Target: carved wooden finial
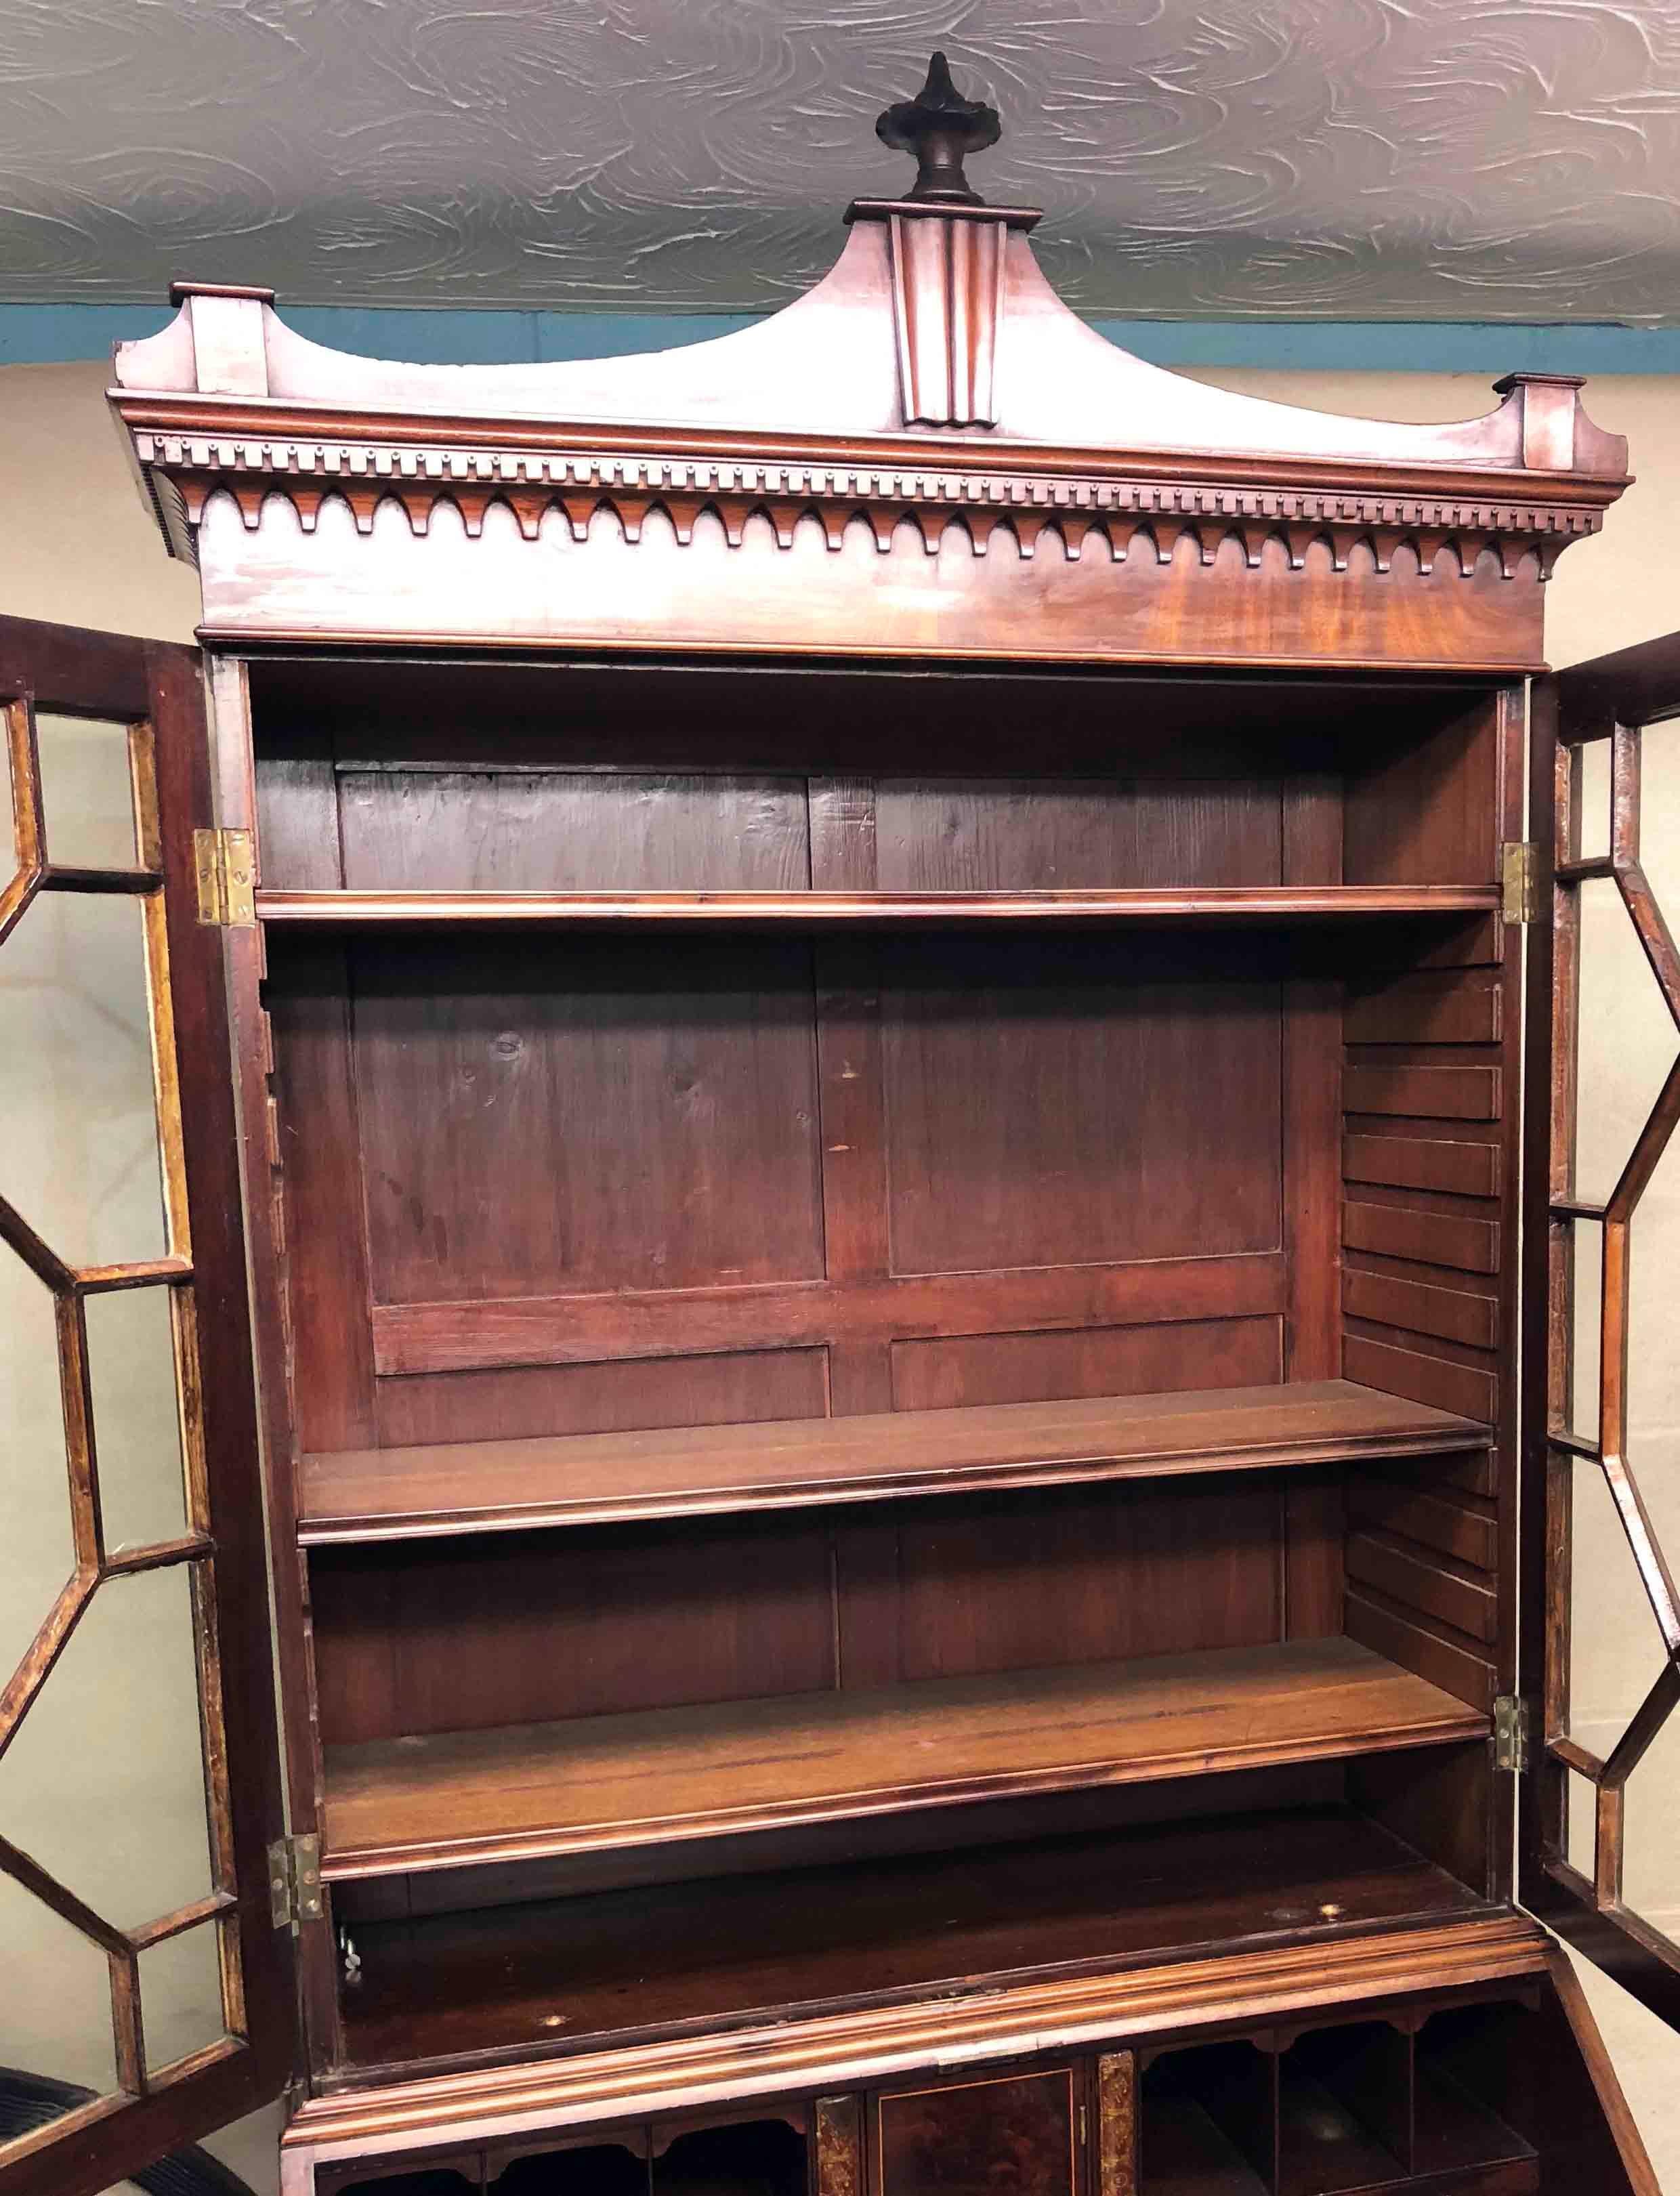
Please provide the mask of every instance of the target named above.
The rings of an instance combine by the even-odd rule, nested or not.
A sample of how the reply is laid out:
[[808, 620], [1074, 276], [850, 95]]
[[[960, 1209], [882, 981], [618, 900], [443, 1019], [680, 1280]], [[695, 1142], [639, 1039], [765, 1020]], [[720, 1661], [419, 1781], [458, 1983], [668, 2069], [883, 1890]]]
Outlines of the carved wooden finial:
[[933, 52], [925, 83], [915, 99], [891, 106], [877, 118], [876, 134], [888, 147], [912, 153], [919, 162], [916, 180], [906, 196], [911, 200], [973, 205], [984, 203], [967, 182], [962, 165], [966, 156], [996, 143], [1002, 133], [998, 112], [990, 106], [961, 97], [953, 83], [944, 53]]

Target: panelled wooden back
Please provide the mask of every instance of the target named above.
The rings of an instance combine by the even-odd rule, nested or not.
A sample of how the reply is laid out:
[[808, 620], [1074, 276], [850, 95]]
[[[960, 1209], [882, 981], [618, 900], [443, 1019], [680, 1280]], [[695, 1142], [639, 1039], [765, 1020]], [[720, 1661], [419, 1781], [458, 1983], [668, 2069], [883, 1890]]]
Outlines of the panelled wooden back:
[[[1382, 1182], [1348, 1193], [1347, 1310], [1337, 1298], [1336, 1234], [1343, 1159], [1371, 1143], [1390, 1173], [1409, 1145], [1338, 1094], [1383, 1072], [1498, 1080], [1469, 1032], [1492, 1013], [1487, 923], [1397, 938], [1393, 967], [1342, 1015], [1348, 944], [1257, 928], [688, 933], [351, 931], [271, 936], [268, 962], [300, 1449], [332, 1450], [1319, 1378], [1347, 1372], [1389, 1386], [1396, 1337], [1360, 1291], [1394, 1286], [1394, 1256], [1358, 1247], [1360, 1225], [1489, 1228], [1479, 1205]], [[1009, 890], [1055, 886], [1483, 880], [1492, 835], [1462, 816], [1492, 796], [1489, 735], [1449, 698], [1423, 703], [1431, 743], [1391, 696], [1371, 696], [1372, 744], [1330, 770], [1329, 696], [1183, 688], [1183, 736], [1163, 741], [1170, 689], [1050, 688], [1054, 750], [938, 680], [823, 690], [772, 767], [770, 727], [726, 680], [671, 691], [733, 696], [732, 748], [703, 714], [691, 731], [705, 767], [670, 768], [690, 731], [645, 702], [659, 679], [599, 689], [609, 713], [540, 716], [549, 679], [493, 681], [489, 716], [274, 711], [258, 722], [263, 881], [269, 887]], [[563, 1567], [546, 1541], [316, 1555], [313, 1584], [323, 1732], [333, 1740], [1341, 1632], [1348, 1523], [1336, 1472], [1242, 1486], [1137, 1487], [667, 1531], [573, 1535]], [[1487, 1360], [1429, 1340], [1422, 1361], [1481, 1416]], [[1496, 1114], [1476, 1128], [1469, 1163], [1498, 1165]], [[1396, 820], [1423, 808], [1435, 833], [1411, 846]]]

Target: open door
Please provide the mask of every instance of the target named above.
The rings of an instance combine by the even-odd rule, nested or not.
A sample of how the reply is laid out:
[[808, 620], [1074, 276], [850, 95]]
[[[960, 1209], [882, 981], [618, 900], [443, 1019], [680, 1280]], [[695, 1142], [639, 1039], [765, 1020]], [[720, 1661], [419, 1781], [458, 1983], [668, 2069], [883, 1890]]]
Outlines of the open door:
[[1680, 640], [1679, 634], [1576, 667], [1536, 687], [1531, 792], [1541, 887], [1550, 868], [1550, 917], [1529, 931], [1526, 1252], [1523, 1650], [1531, 1728], [1522, 1812], [1522, 1901], [1672, 2025], [1680, 2026], [1680, 1612], [1671, 1560], [1680, 1550]]
[[0, 618], [0, 2191], [89, 2196], [275, 2095], [289, 2074], [294, 2031], [290, 1932], [274, 1927], [265, 1854], [283, 1829], [221, 930], [200, 920], [193, 831], [211, 823], [206, 727], [195, 650]]

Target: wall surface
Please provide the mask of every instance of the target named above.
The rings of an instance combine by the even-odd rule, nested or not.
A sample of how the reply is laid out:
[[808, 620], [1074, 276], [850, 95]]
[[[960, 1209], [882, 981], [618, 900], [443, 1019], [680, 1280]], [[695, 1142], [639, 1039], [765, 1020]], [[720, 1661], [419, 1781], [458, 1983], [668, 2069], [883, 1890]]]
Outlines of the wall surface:
[[[0, 610], [176, 639], [190, 639], [197, 605], [193, 574], [167, 559], [105, 412], [99, 364], [0, 367]], [[1609, 515], [1602, 540], [1570, 550], [1550, 585], [1548, 629], [1550, 659], [1562, 665], [1680, 627], [1680, 552], [1664, 522], [1680, 500], [1680, 379], [1628, 375], [1603, 378], [1587, 390], [1588, 409], [1602, 427], [1629, 435], [1637, 483]], [[1651, 1014], [1641, 968], [1602, 926], [1588, 944], [1602, 957], [1602, 988], [1583, 1037], [1596, 1104], [1594, 1133], [1613, 1147], [1665, 1070], [1675, 1038], [1664, 1016]], [[1651, 1644], [1614, 1526], [1583, 1510], [1577, 1523], [1588, 1615], [1575, 1688], [1608, 1722], [1621, 1721], [1650, 1677]], [[1487, 379], [1480, 375], [1221, 370], [1199, 370], [1199, 379], [1298, 405], [1418, 421], [1468, 417], [1490, 407]], [[1663, 2184], [1680, 2190], [1680, 2041], [1590, 1968], [1583, 1975]], [[1640, 1332], [1653, 1338], [1641, 1435], [1680, 1488], [1680, 1391], [1670, 1404], [1668, 1365], [1680, 1289], [1680, 1193], [1660, 1174], [1642, 1236], [1635, 1285], [1647, 1292]], [[1680, 1904], [1680, 1856], [1665, 1817], [1678, 1817], [1666, 1765], [1653, 1760], [1649, 1799], [1632, 1829], [1649, 1907]], [[1648, 777], [1648, 858], [1680, 877], [1680, 770], [1662, 767], [1655, 733]], [[223, 2153], [262, 2189], [271, 2186], [272, 2119], [264, 2118], [231, 2132]], [[1673, 1538], [1680, 1546], [1680, 1496], [1676, 1496]]]

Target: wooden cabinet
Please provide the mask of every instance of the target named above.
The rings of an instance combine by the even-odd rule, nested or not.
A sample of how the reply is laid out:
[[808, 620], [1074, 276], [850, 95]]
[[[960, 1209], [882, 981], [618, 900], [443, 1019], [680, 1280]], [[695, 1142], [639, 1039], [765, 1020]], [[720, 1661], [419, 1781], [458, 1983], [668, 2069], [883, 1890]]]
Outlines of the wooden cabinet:
[[[227, 1795], [211, 1904], [165, 1922], [218, 1933], [226, 2031], [203, 2063], [127, 2050], [122, 2079], [0, 2153], [0, 2185], [83, 2196], [296, 2074], [284, 2166], [293, 2196], [524, 2183], [669, 2196], [1313, 2196], [1336, 2189], [1650, 2190], [1649, 2170], [1569, 1977], [1511, 1882], [1518, 1777], [1525, 1896], [1669, 2008], [1674, 1950], [1620, 1898], [1621, 1800], [1677, 1689], [1671, 1592], [1618, 1414], [1626, 1221], [1678, 1110], [1665, 1092], [1619, 1187], [1591, 1208], [1544, 1153], [1548, 1075], [1571, 1104], [1572, 893], [1612, 879], [1671, 1003], [1680, 967], [1637, 857], [1638, 732], [1680, 696], [1680, 652], [1663, 646], [1539, 685], [1544, 576], [1621, 492], [1627, 458], [1563, 379], [1515, 376], [1486, 419], [1440, 429], [1320, 418], [1227, 396], [1140, 365], [1082, 328], [1038, 274], [1024, 211], [915, 195], [858, 204], [832, 276], [762, 328], [661, 359], [485, 371], [380, 365], [304, 344], [258, 292], [186, 286], [171, 327], [118, 354], [113, 401], [169, 540], [202, 575], [208, 732], [181, 656], [14, 624], [3, 636], [19, 867], [4, 922], [43, 892], [129, 891], [156, 900], [153, 1047], [183, 1222], [160, 1266], [75, 1268], [8, 1202], [0, 1235], [54, 1293], [72, 1401], [93, 1296], [170, 1286], [196, 1506], [179, 1546], [112, 1559], [99, 1536], [98, 1399], [69, 1425], [89, 1593], [113, 1566], [198, 1563], [206, 1763]], [[1596, 1751], [1568, 1725], [1563, 1459], [1602, 1474], [1666, 1628], [1654, 1690], [1625, 1737]], [[151, 841], [132, 876], [61, 867], [40, 727], [66, 708], [133, 722]], [[0, 1844], [0, 1870], [109, 1957], [119, 2022], [142, 2034], [150, 1936], [107, 1926], [33, 1856]], [[1576, 1227], [1605, 1234], [1602, 1421], [1567, 1420]], [[1571, 758], [1613, 747], [1618, 839], [1601, 862], [1573, 832]], [[266, 1499], [290, 1827], [265, 1709], [257, 1501]], [[69, 1613], [50, 1620], [5, 1713], [44, 1714]], [[948, 182], [966, 108], [895, 110]], [[1593, 1788], [1593, 1864], [1565, 1838], [1565, 1778]]]

